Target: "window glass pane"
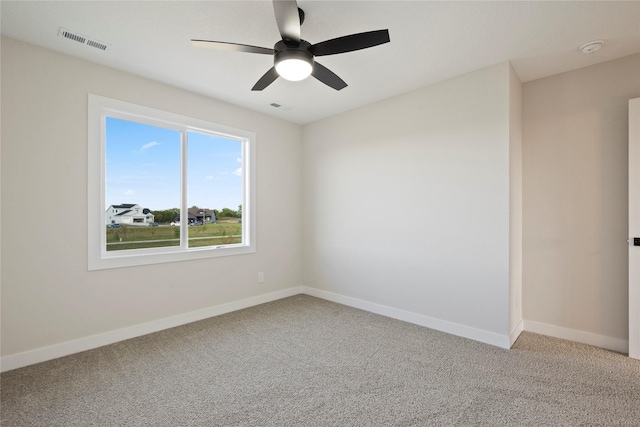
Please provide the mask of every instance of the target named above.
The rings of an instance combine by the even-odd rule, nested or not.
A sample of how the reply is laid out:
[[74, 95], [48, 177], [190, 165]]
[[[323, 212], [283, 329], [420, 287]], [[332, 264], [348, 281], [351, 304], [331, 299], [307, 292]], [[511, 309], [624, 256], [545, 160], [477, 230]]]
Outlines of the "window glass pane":
[[106, 160], [105, 195], [106, 247], [107, 251], [114, 251], [174, 246], [180, 246], [180, 228], [170, 225], [179, 218], [180, 196], [180, 150], [181, 136], [180, 131], [120, 119], [112, 117], [106, 117]]
[[190, 131], [188, 135], [188, 158], [187, 191], [189, 247], [216, 246], [243, 243], [242, 230], [243, 171], [243, 142], [217, 135]]

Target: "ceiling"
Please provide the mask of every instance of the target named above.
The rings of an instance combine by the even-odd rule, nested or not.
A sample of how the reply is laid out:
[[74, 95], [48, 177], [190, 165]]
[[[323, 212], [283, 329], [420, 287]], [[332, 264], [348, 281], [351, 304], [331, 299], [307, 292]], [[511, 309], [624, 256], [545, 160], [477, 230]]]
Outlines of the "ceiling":
[[[271, 48], [280, 39], [271, 2], [267, 0], [253, 1], [2, 1], [0, 5], [1, 31], [4, 35], [258, 111], [299, 124], [308, 123], [504, 61], [511, 61], [518, 76], [524, 82], [640, 52], [640, 2], [552, 1], [469, 1], [323, 1], [297, 0], [307, 16], [301, 30], [303, 39], [313, 43], [349, 34], [388, 28], [392, 42], [369, 49], [319, 58], [319, 62], [347, 81], [348, 87], [338, 92], [312, 78], [293, 83], [280, 78], [262, 92], [252, 92], [251, 87], [273, 65], [272, 56], [197, 48], [189, 43], [192, 38], [240, 43]], [[60, 27], [111, 45], [105, 52], [58, 36]], [[581, 54], [579, 46], [597, 39], [605, 41], [604, 47], [593, 54]]]

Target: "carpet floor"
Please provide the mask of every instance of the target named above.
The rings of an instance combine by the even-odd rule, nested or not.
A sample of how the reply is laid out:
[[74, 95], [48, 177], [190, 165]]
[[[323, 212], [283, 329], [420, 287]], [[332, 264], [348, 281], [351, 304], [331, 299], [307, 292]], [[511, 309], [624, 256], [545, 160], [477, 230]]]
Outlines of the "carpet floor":
[[1, 397], [0, 425], [8, 427], [31, 426], [462, 426], [640, 426], [640, 361], [602, 349], [524, 332], [510, 351], [304, 295], [296, 296], [1, 374]]

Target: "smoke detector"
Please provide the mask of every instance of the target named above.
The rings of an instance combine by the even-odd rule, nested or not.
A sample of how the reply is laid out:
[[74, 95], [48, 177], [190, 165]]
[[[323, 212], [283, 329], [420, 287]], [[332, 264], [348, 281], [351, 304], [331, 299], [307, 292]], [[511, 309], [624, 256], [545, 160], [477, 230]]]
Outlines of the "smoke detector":
[[103, 51], [109, 51], [111, 47], [109, 44], [94, 39], [73, 31], [60, 27], [59, 31], [58, 36], [87, 46]]
[[603, 40], [595, 40], [597, 41], [592, 41], [585, 44], [580, 47], [581, 52], [585, 54], [588, 54], [593, 53], [600, 49], [603, 46], [604, 42]]

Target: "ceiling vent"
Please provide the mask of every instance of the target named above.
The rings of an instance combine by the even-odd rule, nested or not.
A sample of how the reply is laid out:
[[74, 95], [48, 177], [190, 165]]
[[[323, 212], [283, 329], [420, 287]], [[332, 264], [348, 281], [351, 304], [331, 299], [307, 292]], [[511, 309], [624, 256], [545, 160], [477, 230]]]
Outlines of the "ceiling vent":
[[71, 31], [62, 27], [60, 27], [58, 35], [59, 36], [78, 43], [103, 51], [108, 51], [111, 47], [110, 45], [96, 40], [83, 35], [76, 32]]
[[269, 104], [271, 107], [279, 109], [282, 111], [289, 111], [293, 108], [292, 107], [279, 104], [275, 102]]

